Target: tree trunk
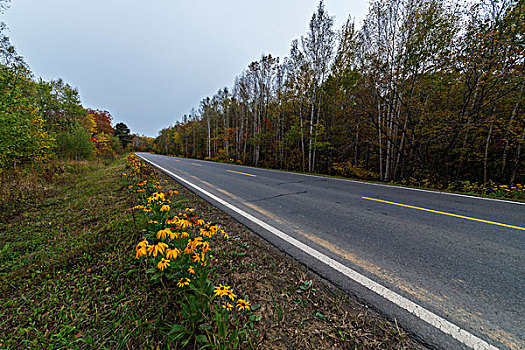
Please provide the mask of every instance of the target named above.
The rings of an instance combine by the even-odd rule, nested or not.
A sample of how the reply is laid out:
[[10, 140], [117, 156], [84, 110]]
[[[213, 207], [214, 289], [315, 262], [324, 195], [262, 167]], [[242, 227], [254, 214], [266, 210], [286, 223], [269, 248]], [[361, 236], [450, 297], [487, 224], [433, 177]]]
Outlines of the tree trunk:
[[489, 131], [486, 140], [485, 144], [484, 159], [484, 183], [486, 184], [488, 181], [488, 155], [489, 147], [493, 129], [494, 121], [494, 117], [491, 122]]
[[211, 157], [211, 129], [210, 120], [210, 116], [208, 115], [206, 119], [207, 119], [207, 145], [208, 157], [212, 158]]
[[377, 115], [378, 123], [377, 121], [378, 127], [378, 135], [379, 155], [379, 177], [382, 181], [383, 177], [383, 161], [382, 142], [381, 121], [381, 104], [382, 103], [378, 102], [378, 117]]
[[511, 117], [507, 126], [505, 137], [505, 143], [503, 151], [502, 162], [502, 164], [500, 174], [501, 178], [504, 178], [505, 169], [506, 167], [507, 157], [507, 153], [509, 146], [510, 131], [515, 117], [516, 115], [519, 104], [519, 102], [516, 102]]
[[310, 119], [309, 130], [308, 151], [308, 172], [312, 172], [312, 157], [313, 145], [312, 147], [313, 137], [314, 108], [314, 104], [312, 101], [310, 109]]
[[305, 171], [305, 149], [304, 136], [303, 127], [302, 108], [302, 104], [301, 102], [299, 107], [300, 125], [300, 130], [301, 140], [302, 160], [302, 171]]
[[[520, 163], [520, 159], [522, 146], [525, 140], [525, 127], [524, 127], [516, 153], [515, 161], [514, 162], [513, 167], [513, 171], [511, 179], [509, 185], [512, 186], [514, 185], [517, 171], [519, 170], [523, 171], [523, 164], [524, 163]], [[521, 164], [521, 168], [519, 165]]]

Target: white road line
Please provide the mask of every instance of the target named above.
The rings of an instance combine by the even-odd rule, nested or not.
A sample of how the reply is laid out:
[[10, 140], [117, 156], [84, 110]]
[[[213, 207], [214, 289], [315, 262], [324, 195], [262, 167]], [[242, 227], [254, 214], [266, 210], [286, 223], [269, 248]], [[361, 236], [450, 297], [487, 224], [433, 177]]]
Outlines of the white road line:
[[353, 280], [407, 311], [415, 316], [454, 338], [469, 347], [476, 350], [499, 350], [485, 341], [441, 317], [370, 279], [301, 242], [237, 207], [205, 190], [189, 181], [141, 156], [139, 156], [167, 174], [195, 189], [201, 193], [223, 205], [270, 232], [285, 241]]

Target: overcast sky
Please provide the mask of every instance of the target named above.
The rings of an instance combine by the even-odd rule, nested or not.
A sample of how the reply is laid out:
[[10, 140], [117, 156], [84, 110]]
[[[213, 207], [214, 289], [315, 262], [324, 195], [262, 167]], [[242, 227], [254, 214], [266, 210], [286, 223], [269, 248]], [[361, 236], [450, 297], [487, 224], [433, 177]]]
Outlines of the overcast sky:
[[[7, 23], [12, 42], [30, 66], [35, 75], [47, 80], [61, 77], [69, 84], [79, 89], [83, 105], [92, 108], [110, 110], [115, 122], [124, 121], [133, 132], [155, 137], [162, 128], [172, 125], [207, 96], [211, 96], [220, 88], [232, 86], [235, 77], [251, 62], [268, 53], [282, 58], [288, 55], [291, 41], [306, 33], [309, 21], [318, 4], [318, 0], [221, 0], [88, 0], [12, 0], [10, 7], [0, 18]], [[358, 28], [367, 10], [367, 0], [325, 0], [325, 7], [328, 13], [335, 16], [337, 29], [341, 26], [349, 15], [355, 18]]]

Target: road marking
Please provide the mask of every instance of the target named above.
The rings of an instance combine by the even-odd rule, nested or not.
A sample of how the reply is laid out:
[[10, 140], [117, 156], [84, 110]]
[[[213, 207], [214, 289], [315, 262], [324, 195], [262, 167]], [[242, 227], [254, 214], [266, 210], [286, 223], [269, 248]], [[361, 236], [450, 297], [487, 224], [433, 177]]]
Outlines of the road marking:
[[[314, 177], [324, 179], [329, 179], [337, 181], [342, 181], [346, 182], [357, 183], [367, 185], [384, 187], [392, 189], [402, 189], [412, 191], [416, 191], [437, 194], [461, 197], [476, 199], [481, 200], [493, 201], [503, 203], [513, 204], [520, 205], [525, 205], [525, 202], [521, 202], [501, 199], [495, 198], [481, 197], [470, 195], [455, 193], [448, 192], [444, 192], [437, 190], [431, 190], [401, 186], [400, 186], [355, 180], [338, 178], [329, 176], [323, 176], [311, 174], [306, 174], [281, 170], [269, 169], [255, 167], [244, 165], [240, 165], [239, 167], [247, 168], [256, 170], [290, 174], [303, 176]], [[210, 161], [200, 160], [198, 161], [204, 162], [208, 162]], [[173, 156], [162, 156], [165, 157], [169, 157], [173, 159]]]
[[201, 164], [193, 163], [189, 163], [196, 166], [203, 166]]
[[344, 275], [374, 292], [415, 316], [454, 338], [469, 347], [476, 350], [499, 350], [487, 342], [428, 310], [361, 274], [331, 258], [290, 236], [239, 208], [203, 189], [189, 181], [141, 156], [140, 157], [167, 174], [185, 184], [195, 189], [209, 198], [221, 204], [249, 220], [311, 256]]
[[512, 228], [525, 231], [524, 227], [515, 226], [497, 222], [470, 217], [457, 214], [450, 213], [429, 209], [410, 205], [399, 203], [378, 199], [363, 196], [362, 198], [368, 200], [385, 203], [398, 206], [405, 207], [438, 214], [461, 218], [464, 219], [479, 222], [500, 226], [505, 227]]
[[240, 174], [253, 177], [256, 177], [256, 175], [246, 173], [230, 170], [225, 170], [228, 172]]

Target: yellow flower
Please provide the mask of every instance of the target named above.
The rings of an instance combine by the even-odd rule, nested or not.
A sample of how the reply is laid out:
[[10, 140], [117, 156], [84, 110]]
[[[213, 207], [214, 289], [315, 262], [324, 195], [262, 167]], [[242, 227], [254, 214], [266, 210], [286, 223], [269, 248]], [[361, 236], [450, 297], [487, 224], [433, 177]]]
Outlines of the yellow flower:
[[229, 297], [232, 301], [233, 300], [238, 296], [231, 291], [231, 290], [228, 290], [225, 295]]
[[195, 274], [195, 270], [194, 270], [193, 266], [191, 266], [188, 268], [188, 272], [191, 274]]
[[147, 247], [145, 246], [140, 246], [142, 247], [137, 246], [136, 253], [136, 259], [138, 259], [147, 254]]
[[199, 235], [205, 236], [209, 238], [211, 238], [215, 233], [215, 231], [209, 227], [204, 227], [206, 228], [201, 228], [199, 233], [201, 234]]
[[184, 229], [193, 224], [188, 220], [186, 219], [179, 219], [177, 223], [180, 229]]
[[147, 207], [143, 209], [145, 213], [146, 212], [151, 212], [151, 208]]
[[138, 250], [141, 247], [146, 247], [150, 244], [148, 242], [144, 237], [142, 241], [138, 243], [137, 248]]
[[164, 258], [163, 257], [159, 263], [158, 262], [157, 268], [161, 270], [162, 271], [168, 266], [170, 266], [170, 260]]
[[168, 211], [170, 210], [170, 206], [168, 205], [163, 205], [160, 210], [161, 212], [164, 211]]
[[180, 219], [176, 216], [175, 215], [172, 219], [168, 219], [166, 220], [166, 224], [170, 225], [171, 224], [177, 224], [177, 223], [179, 220]]
[[197, 253], [195, 253], [192, 258], [193, 263], [194, 262], [198, 262], [197, 263], [202, 261], [201, 255]]
[[178, 248], [174, 248], [172, 249], [168, 249], [166, 252], [166, 257], [169, 259], [173, 260], [177, 258], [181, 253], [181, 252]]
[[201, 250], [203, 254], [209, 251], [211, 251], [211, 249], [209, 243], [210, 242], [204, 242], [201, 247]]
[[137, 192], [145, 192], [145, 189], [138, 189]]
[[193, 253], [197, 246], [202, 245], [202, 237], [197, 237], [193, 239], [191, 239], [189, 240], [186, 247], [184, 251], [185, 254], [189, 254]]
[[238, 299], [237, 303], [237, 307], [239, 311], [244, 310], [250, 310], [250, 302], [242, 299]]
[[163, 254], [164, 254], [164, 252], [168, 246], [166, 243], [160, 242], [156, 245], [154, 245], [148, 246], [148, 251], [149, 255], [154, 255], [152, 256], [156, 257], [158, 253]]
[[188, 238], [189, 236], [188, 232], [181, 232], [180, 234], [180, 238]]
[[223, 308], [229, 311], [233, 308], [233, 305], [229, 304], [231, 303], [225, 302], [227, 303], [223, 303], [222, 308]]
[[135, 210], [139, 209], [143, 209], [146, 208], [142, 205], [139, 205], [135, 206], [131, 209]]
[[190, 285], [188, 284], [192, 281], [188, 278], [182, 278], [178, 281], [177, 286], [182, 288], [183, 287], [187, 285]]
[[165, 231], [167, 230], [159, 230], [156, 235], [157, 239], [164, 239], [162, 240], [166, 239], [167, 234], [169, 234]]
[[214, 287], [214, 294], [217, 296], [221, 297], [225, 295], [229, 292], [231, 287], [225, 286], [221, 284], [220, 283], [218, 287]]
[[172, 232], [170, 228], [166, 228], [165, 231], [169, 236], [171, 240], [178, 238], [178, 232]]

